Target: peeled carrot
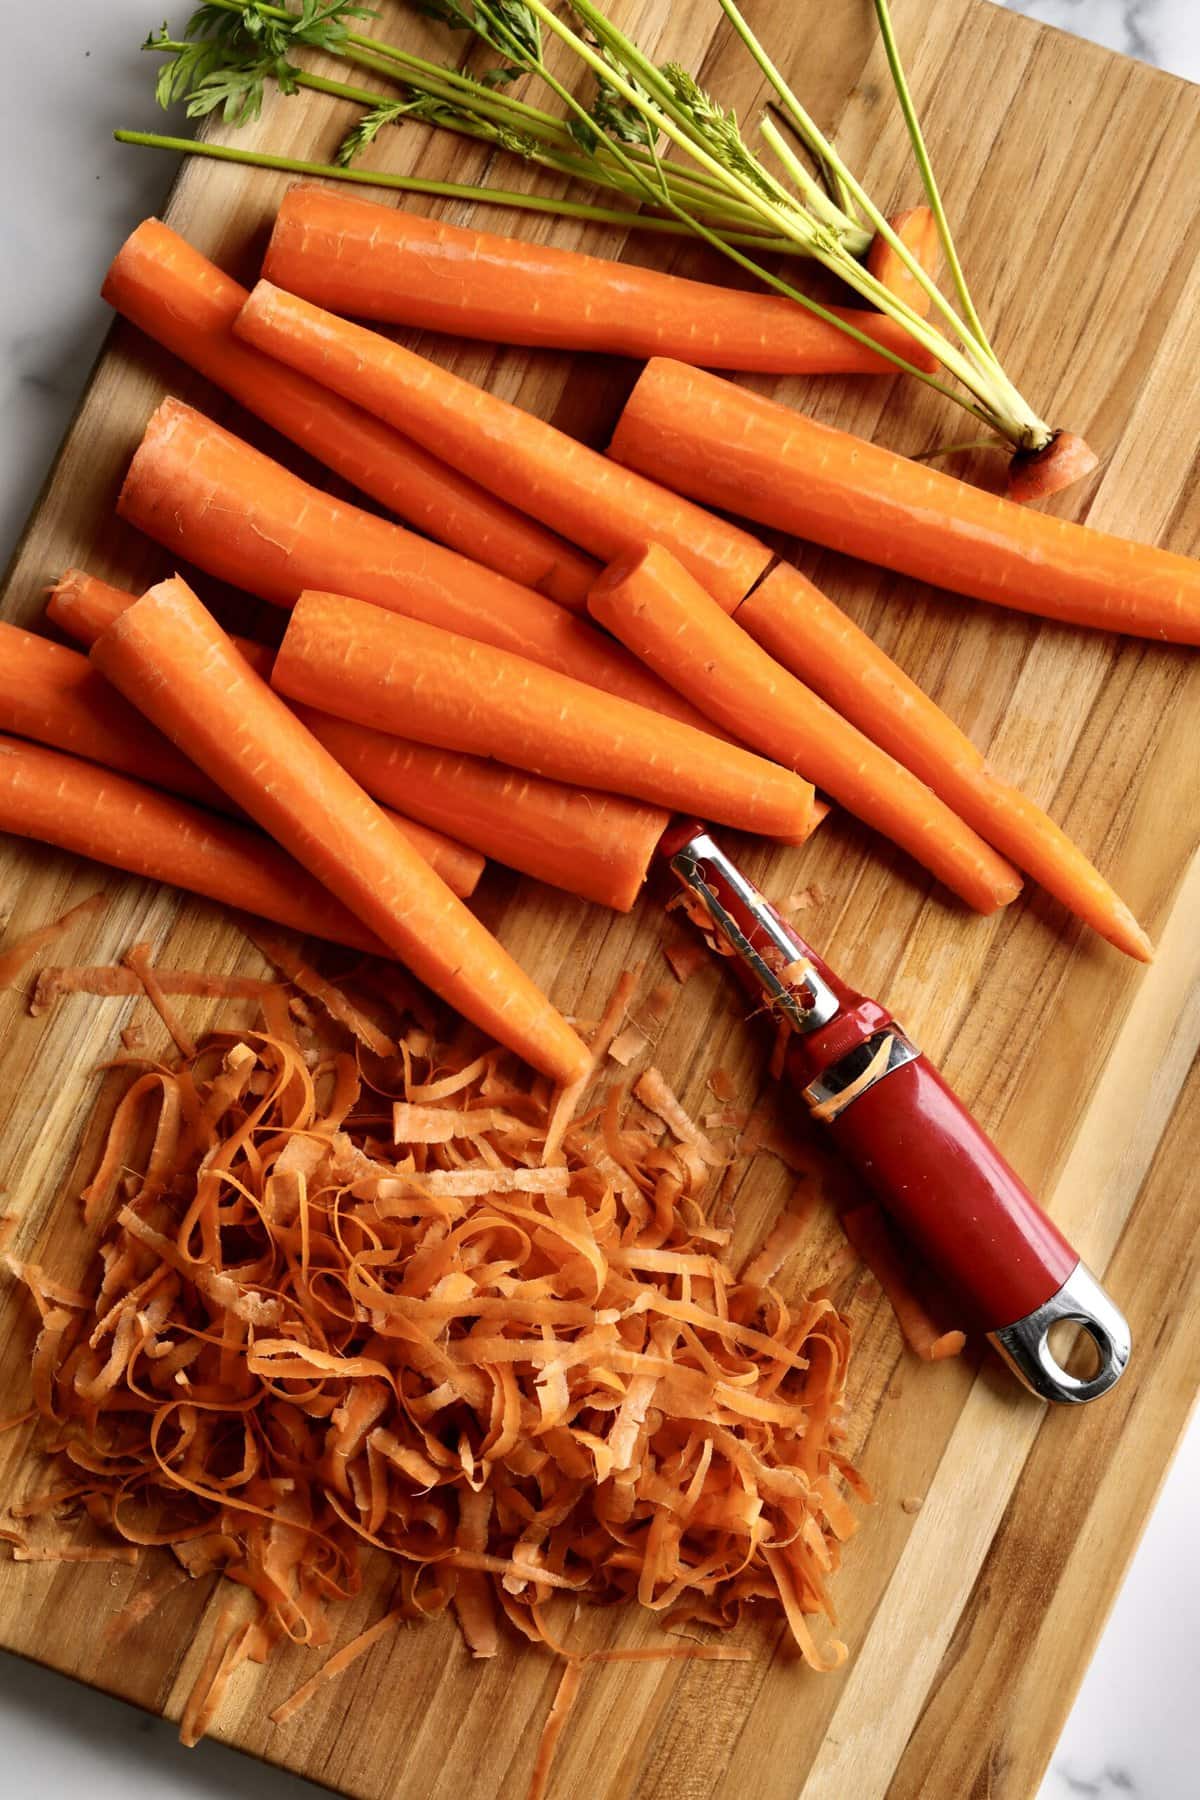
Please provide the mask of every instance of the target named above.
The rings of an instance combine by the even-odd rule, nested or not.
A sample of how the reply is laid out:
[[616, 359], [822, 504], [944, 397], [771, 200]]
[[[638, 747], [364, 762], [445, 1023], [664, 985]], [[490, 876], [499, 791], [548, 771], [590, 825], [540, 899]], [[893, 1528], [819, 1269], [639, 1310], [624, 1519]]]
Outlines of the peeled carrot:
[[642, 375], [622, 415], [609, 452], [619, 462], [648, 470], [683, 493], [955, 592], [1069, 623], [1189, 644], [1200, 643], [1200, 561], [1129, 541], [1022, 507], [683, 364], [654, 359]]
[[779, 664], [731, 619], [666, 551], [652, 545], [637, 558], [613, 564], [593, 587], [589, 603], [595, 616], [658, 673], [675, 680], [686, 695], [722, 723], [737, 717], [749, 745], [798, 772], [910, 853], [956, 893], [980, 911], [991, 912], [1013, 898], [1021, 887], [1018, 875], [914, 775], [868, 739]]
[[136, 875], [176, 886], [231, 907], [249, 911], [289, 928], [380, 955], [391, 954], [379, 939], [284, 852], [252, 830], [87, 761], [15, 739], [0, 737], [0, 830], [40, 841]]
[[[894, 365], [835, 327], [781, 295], [745, 292], [424, 217], [307, 183], [291, 187], [277, 213], [262, 272], [275, 285], [335, 313], [502, 343], [609, 353], [641, 359], [660, 353], [713, 368], [783, 374], [892, 372]], [[866, 310], [831, 307], [844, 321], [923, 369], [934, 370], [935, 360], [891, 319]]]
[[[76, 567], [67, 570], [49, 590], [46, 609], [46, 617], [66, 635], [89, 649], [119, 615], [135, 604], [138, 595], [99, 580]], [[274, 648], [234, 634], [230, 639], [259, 676], [268, 681], [275, 656]]]
[[735, 621], [782, 665], [819, 692], [826, 701], [934, 791], [967, 824], [1119, 949], [1145, 962], [1152, 957], [1152, 943], [1123, 902], [1073, 842], [1034, 802], [991, 770], [981, 752], [941, 710], [850, 618], [793, 567], [781, 563], [739, 607]]
[[151, 418], [117, 501], [119, 514], [177, 556], [276, 605], [290, 606], [305, 587], [329, 587], [493, 643], [676, 717], [697, 721], [693, 709], [584, 621], [536, 593], [379, 518], [320, 492], [183, 403], [167, 398]]
[[[98, 763], [219, 810], [231, 811], [230, 799], [114, 689], [82, 654], [0, 621], [0, 731], [13, 733]], [[483, 857], [441, 832], [393, 813], [393, 821], [460, 898], [472, 895], [484, 870]], [[274, 654], [266, 652], [268, 670]]]
[[229, 805], [221, 790], [132, 706], [78, 652], [7, 623], [0, 623], [0, 732], [30, 738], [69, 754], [82, 757], [225, 812]]
[[589, 558], [413, 442], [299, 374], [282, 367], [233, 337], [232, 325], [248, 293], [158, 219], [148, 219], [129, 236], [108, 271], [101, 294], [124, 317], [357, 488], [429, 536], [480, 563], [582, 612], [587, 588], [597, 571]]
[[[479, 758], [430, 748], [296, 704], [293, 708], [312, 732], [376, 800], [408, 811], [437, 833], [447, 830], [485, 856], [591, 901], [621, 911], [630, 910], [644, 882], [668, 815], [663, 811], [599, 790], [550, 781]], [[46, 612], [61, 628], [89, 646], [136, 597], [70, 569], [53, 588]], [[268, 680], [276, 653], [239, 637], [232, 640]]]
[[660, 717], [506, 652], [342, 596], [308, 592], [297, 602], [276, 660], [272, 685], [293, 699], [382, 731], [401, 723], [406, 735], [437, 746], [484, 755], [561, 780], [579, 782], [752, 831], [781, 835], [807, 831], [814, 799], [809, 784], [741, 748]]
[[88, 646], [137, 597], [78, 568], [68, 568], [48, 590], [46, 615], [63, 633], [77, 642]]
[[435, 820], [492, 859], [593, 902], [621, 911], [630, 911], [641, 889], [669, 815], [665, 811], [607, 792], [546, 779], [481, 758], [422, 745], [295, 703], [293, 708], [311, 731], [364, 788], [379, 800], [404, 805], [427, 821]]
[[[927, 317], [932, 303], [931, 296], [911, 272], [886, 238], [877, 233], [868, 252], [867, 267], [872, 275], [921, 317]], [[936, 275], [939, 253], [939, 242], [936, 222], [930, 208], [923, 205], [916, 208], [899, 211], [889, 218], [888, 223], [896, 235], [930, 276]]]
[[354, 781], [252, 670], [185, 583], [177, 578], [158, 584], [116, 619], [91, 650], [96, 666], [308, 870], [369, 926], [423, 981], [463, 1015], [557, 1081], [568, 1083], [588, 1066], [587, 1048], [527, 976]]
[[729, 611], [746, 594], [771, 560], [768, 549], [744, 532], [669, 493], [655, 481], [614, 468], [612, 462], [548, 424], [366, 328], [347, 322], [265, 282], [258, 282], [238, 319], [237, 334], [286, 364], [313, 377], [390, 424], [402, 419], [405, 432], [471, 477], [606, 562], [649, 541], [662, 542]]

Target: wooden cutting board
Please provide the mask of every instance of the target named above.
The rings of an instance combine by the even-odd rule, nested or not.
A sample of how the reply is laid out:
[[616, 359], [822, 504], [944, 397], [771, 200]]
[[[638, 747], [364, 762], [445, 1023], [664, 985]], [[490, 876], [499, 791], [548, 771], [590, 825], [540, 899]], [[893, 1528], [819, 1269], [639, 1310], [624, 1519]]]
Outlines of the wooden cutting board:
[[[802, 562], [1097, 859], [1161, 944], [1153, 969], [1134, 969], [1034, 889], [994, 921], [966, 916], [901, 857], [838, 818], [802, 853], [745, 847], [747, 866], [780, 897], [813, 883], [823, 897], [802, 923], [854, 983], [890, 998], [1129, 1312], [1137, 1344], [1119, 1391], [1081, 1414], [1043, 1411], [988, 1361], [924, 1368], [907, 1356], [871, 1282], [842, 1283], [858, 1334], [851, 1443], [877, 1493], [836, 1588], [851, 1662], [839, 1676], [811, 1675], [764, 1625], [743, 1632], [756, 1657], [747, 1666], [622, 1665], [590, 1678], [559, 1755], [556, 1795], [647, 1800], [875, 1800], [1030, 1800], [1189, 1410], [1200, 1370], [1194, 1167], [1200, 1118], [1199, 660], [1193, 652], [1052, 627], [810, 552]], [[974, 0], [900, 0], [896, 19], [977, 300], [1017, 381], [1049, 418], [1084, 432], [1104, 458], [1098, 475], [1054, 510], [1194, 554], [1200, 550], [1200, 221], [1193, 206], [1200, 155], [1200, 90]], [[244, 1669], [217, 1722], [219, 1737], [370, 1800], [505, 1800], [523, 1793], [558, 1669], [521, 1644], [478, 1666], [445, 1621], [387, 1641], [285, 1731], [265, 1715], [313, 1666], [296, 1651], [265, 1673]], [[0, 1171], [20, 1253], [68, 1270], [79, 1256], [76, 1193], [97, 1062], [113, 1052], [130, 1003], [77, 999], [34, 1021], [24, 981], [0, 998]], [[10, 574], [4, 615], [36, 622], [46, 581], [75, 560], [131, 586], [164, 572], [161, 556], [112, 518], [116, 488], [147, 415], [170, 390], [249, 430], [213, 392], [120, 327], [114, 331]], [[195, 1673], [212, 1589], [189, 1584], [111, 1653], [99, 1647], [103, 1619], [147, 1578], [144, 1571], [0, 1564], [0, 1643], [158, 1711], [176, 1715]], [[876, 195], [906, 205], [918, 195], [866, 4], [759, 0], [750, 17]], [[101, 886], [111, 903], [52, 951], [55, 960], [106, 960], [146, 937], [167, 965], [256, 969], [257, 957], [212, 907], [10, 840], [0, 870], [7, 933], [15, 937]], [[654, 904], [618, 919], [494, 871], [482, 889], [481, 911], [564, 1009], [594, 1017], [620, 969], [644, 956], [660, 977], [664, 919]], [[544, 416], [602, 443], [635, 371], [616, 362], [429, 342], [430, 353]], [[762, 1047], [713, 969], [682, 989], [656, 1057], [690, 1102], [720, 1062], [749, 1094], [764, 1083]], [[250, 275], [284, 179], [197, 161], [177, 184], [167, 217], [215, 259]], [[963, 417], [913, 384], [831, 380], [776, 384], [791, 402], [909, 452], [962, 437]], [[660, 57], [678, 56], [750, 120], [760, 91], [707, 0], [643, 0], [614, 9]], [[393, 168], [511, 185], [522, 173], [463, 143], [408, 127], [377, 147]], [[273, 104], [251, 137], [285, 154], [332, 150], [350, 113], [312, 97]], [[24, 1307], [3, 1295], [0, 1412], [19, 1402], [30, 1341]], [[787, 1189], [784, 1172], [764, 1165], [742, 1191], [738, 1229], [747, 1244], [765, 1228]], [[0, 1493], [16, 1498], [41, 1479], [23, 1430], [0, 1438]], [[589, 1641], [653, 1642], [654, 1626], [610, 1612], [578, 1622]], [[614, 236], [525, 218], [520, 231], [617, 255]], [[701, 253], [639, 236], [629, 257], [703, 273]], [[820, 1279], [837, 1240], [820, 1224], [797, 1282]], [[345, 1612], [347, 1638], [379, 1607], [374, 1588]], [[440, 40], [387, 5], [384, 26]]]

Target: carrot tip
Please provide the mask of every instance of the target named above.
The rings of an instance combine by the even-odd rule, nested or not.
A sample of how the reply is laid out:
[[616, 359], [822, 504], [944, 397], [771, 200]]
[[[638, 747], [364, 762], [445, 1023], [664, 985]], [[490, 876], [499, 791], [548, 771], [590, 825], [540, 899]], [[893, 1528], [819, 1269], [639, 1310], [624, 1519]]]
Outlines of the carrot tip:
[[1058, 431], [1044, 448], [1038, 451], [1019, 451], [1012, 457], [1007, 488], [1007, 497], [1020, 504], [1047, 498], [1063, 490], [1093, 471], [1099, 464], [1098, 456], [1083, 439], [1074, 433]]

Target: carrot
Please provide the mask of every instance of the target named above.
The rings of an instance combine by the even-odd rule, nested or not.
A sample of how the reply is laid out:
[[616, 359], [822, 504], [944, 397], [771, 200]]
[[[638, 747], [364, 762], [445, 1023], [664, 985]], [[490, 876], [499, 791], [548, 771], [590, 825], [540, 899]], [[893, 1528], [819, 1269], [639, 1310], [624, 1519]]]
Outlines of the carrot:
[[[269, 282], [335, 313], [501, 343], [615, 354], [640, 359], [661, 353], [710, 368], [778, 373], [892, 373], [895, 366], [832, 325], [780, 295], [738, 291], [645, 268], [454, 225], [308, 184], [291, 187], [279, 208], [262, 270]], [[935, 360], [890, 318], [874, 312], [834, 307], [829, 309], [869, 337], [931, 372]]]
[[288, 697], [381, 730], [401, 721], [408, 736], [441, 747], [486, 755], [555, 779], [583, 783], [666, 807], [700, 814], [743, 829], [779, 835], [807, 829], [813, 805], [810, 785], [741, 748], [655, 715], [506, 652], [342, 596], [308, 592], [297, 602], [276, 660], [272, 684]]
[[46, 843], [133, 874], [176, 886], [228, 906], [255, 912], [277, 924], [377, 954], [388, 954], [383, 944], [289, 857], [248, 828], [81, 759], [10, 738], [0, 738], [0, 830]]
[[61, 631], [76, 642], [89, 646], [133, 600], [135, 596], [80, 569], [71, 567], [48, 590], [46, 615]]
[[644, 468], [689, 495], [943, 588], [1068, 623], [1191, 644], [1200, 643], [1200, 561], [1129, 541], [1022, 507], [682, 364], [655, 359], [641, 376], [619, 423], [609, 454], [634, 468]]
[[[128, 703], [81, 654], [0, 621], [0, 729], [88, 759], [223, 812], [231, 811], [229, 797]], [[483, 857], [438, 830], [393, 814], [393, 821], [461, 898], [472, 894], [483, 872]], [[109, 605], [120, 590], [108, 589]], [[265, 652], [268, 671], [274, 653]], [[264, 647], [245, 646], [255, 653]]]
[[1006, 488], [1007, 498], [1019, 504], [1048, 498], [1089, 474], [1098, 466], [1099, 458], [1086, 442], [1075, 433], [1060, 431], [1055, 433], [1049, 444], [1037, 451], [1018, 451], [1010, 460]]
[[307, 373], [391, 424], [402, 418], [405, 431], [459, 469], [606, 562], [651, 540], [665, 544], [729, 611], [752, 586], [771, 559], [767, 548], [740, 530], [679, 499], [650, 479], [617, 469], [601, 455], [545, 423], [366, 328], [351, 324], [260, 280], [238, 318], [237, 334], [291, 367]]
[[[297, 704], [293, 708], [316, 737], [376, 800], [405, 809], [405, 827], [411, 814], [440, 833], [446, 831], [485, 856], [593, 902], [624, 912], [631, 908], [643, 884], [668, 815], [664, 811], [597, 790], [551, 781], [475, 757], [438, 750], [345, 721]], [[89, 645], [136, 598], [72, 569], [56, 584], [46, 611], [60, 627]], [[253, 657], [257, 672], [269, 679], [275, 652], [235, 637], [239, 651]]]
[[435, 819], [488, 857], [583, 898], [625, 913], [631, 909], [642, 887], [668, 817], [665, 811], [607, 792], [546, 779], [474, 756], [433, 748], [349, 722], [295, 702], [294, 709], [308, 728], [367, 791], [383, 802], [401, 802], [428, 822]]
[[[886, 288], [904, 302], [921, 317], [927, 317], [932, 303], [930, 295], [916, 279], [886, 238], [877, 233], [866, 258], [868, 271]], [[899, 211], [889, 218], [888, 223], [892, 230], [930, 276], [936, 276], [939, 256], [939, 242], [936, 221], [929, 207], [923, 205], [916, 208]]]
[[103, 298], [133, 324], [357, 488], [424, 533], [481, 564], [582, 612], [595, 565], [577, 550], [413, 442], [299, 374], [282, 367], [233, 337], [232, 326], [248, 292], [160, 221], [149, 218], [130, 235], [110, 267], [101, 290]]
[[485, 640], [652, 707], [698, 722], [692, 710], [619, 647], [610, 645], [591, 625], [543, 597], [389, 522], [322, 493], [182, 403], [167, 398], [151, 418], [117, 501], [120, 515], [179, 557], [274, 604], [289, 607], [305, 587], [330, 588]]
[[79, 756], [225, 812], [229, 806], [220, 789], [143, 718], [79, 652], [0, 621], [0, 732], [26, 737], [75, 756]]
[[873, 743], [773, 659], [726, 614], [664, 549], [652, 545], [639, 556], [611, 565], [592, 590], [589, 603], [595, 617], [660, 674], [674, 680], [683, 692], [720, 722], [739, 719], [747, 743], [787, 767], [793, 768], [906, 850], [974, 908], [989, 913], [1013, 898], [1021, 886], [1017, 873], [907, 769]]
[[1118, 948], [1142, 961], [1151, 959], [1152, 944], [1124, 903], [1066, 834], [1030, 799], [991, 770], [981, 752], [941, 710], [852, 620], [793, 567], [781, 563], [740, 606], [734, 618], [762, 647], [922, 781], [974, 830]]
[[117, 619], [91, 650], [95, 664], [311, 873], [369, 926], [422, 980], [458, 1011], [556, 1080], [569, 1081], [587, 1062], [586, 1048], [531, 981], [351, 778], [247, 664], [184, 582], [176, 578], [153, 588]]

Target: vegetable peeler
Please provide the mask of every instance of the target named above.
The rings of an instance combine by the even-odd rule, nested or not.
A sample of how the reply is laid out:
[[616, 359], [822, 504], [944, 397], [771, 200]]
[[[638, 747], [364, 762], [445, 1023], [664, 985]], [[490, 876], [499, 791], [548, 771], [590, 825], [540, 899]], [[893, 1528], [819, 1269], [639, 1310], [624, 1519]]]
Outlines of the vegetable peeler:
[[[693, 915], [729, 957], [740, 980], [789, 1031], [782, 1075], [897, 1226], [962, 1302], [1011, 1371], [1040, 1399], [1067, 1404], [1088, 1402], [1114, 1387], [1126, 1367], [1131, 1347], [1130, 1328], [1121, 1312], [938, 1072], [883, 1005], [849, 988], [732, 862], [704, 826], [693, 821], [669, 831], [661, 850], [689, 897]], [[1049, 1343], [1049, 1331], [1061, 1321], [1077, 1324], [1093, 1339], [1099, 1367], [1087, 1378], [1074, 1375], [1059, 1363]]]

